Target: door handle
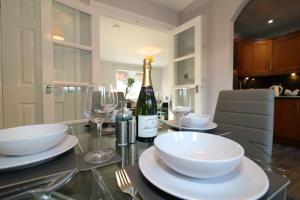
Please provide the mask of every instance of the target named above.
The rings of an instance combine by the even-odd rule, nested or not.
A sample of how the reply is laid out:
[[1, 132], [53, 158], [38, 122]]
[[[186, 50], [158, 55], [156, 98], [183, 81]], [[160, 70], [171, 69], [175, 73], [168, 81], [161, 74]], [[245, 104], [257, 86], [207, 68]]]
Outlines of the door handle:
[[272, 62], [270, 58], [269, 63], [269, 71], [273, 70], [272, 69]]
[[195, 88], [195, 93], [199, 93], [199, 85], [196, 85]]
[[46, 84], [46, 94], [50, 94], [54, 91], [52, 90], [57, 86], [55, 86], [51, 84]]

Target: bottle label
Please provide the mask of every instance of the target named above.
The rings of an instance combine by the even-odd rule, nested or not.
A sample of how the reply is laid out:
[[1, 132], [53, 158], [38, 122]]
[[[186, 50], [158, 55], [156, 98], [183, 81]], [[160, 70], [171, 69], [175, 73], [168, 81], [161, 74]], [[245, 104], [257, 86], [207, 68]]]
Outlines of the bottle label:
[[157, 124], [158, 118], [157, 120], [157, 115], [138, 115], [138, 136], [141, 137], [149, 138], [150, 137], [155, 137], [157, 134]]

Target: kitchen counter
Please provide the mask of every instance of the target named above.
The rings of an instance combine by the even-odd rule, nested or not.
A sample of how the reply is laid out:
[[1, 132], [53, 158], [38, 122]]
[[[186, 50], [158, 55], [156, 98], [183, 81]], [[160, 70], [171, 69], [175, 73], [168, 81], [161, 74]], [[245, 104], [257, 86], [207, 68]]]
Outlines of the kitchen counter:
[[283, 99], [296, 99], [300, 98], [300, 96], [278, 96], [274, 98]]

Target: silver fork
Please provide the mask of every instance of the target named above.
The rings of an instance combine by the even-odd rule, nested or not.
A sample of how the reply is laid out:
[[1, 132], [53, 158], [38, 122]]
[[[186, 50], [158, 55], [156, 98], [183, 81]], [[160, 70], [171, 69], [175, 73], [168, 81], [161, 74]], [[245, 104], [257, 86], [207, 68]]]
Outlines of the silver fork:
[[123, 169], [119, 170], [118, 170], [115, 172], [117, 181], [119, 187], [122, 192], [130, 194], [131, 198], [135, 200], [141, 200], [141, 199], [136, 190], [131, 182], [130, 178], [128, 177], [127, 172]]

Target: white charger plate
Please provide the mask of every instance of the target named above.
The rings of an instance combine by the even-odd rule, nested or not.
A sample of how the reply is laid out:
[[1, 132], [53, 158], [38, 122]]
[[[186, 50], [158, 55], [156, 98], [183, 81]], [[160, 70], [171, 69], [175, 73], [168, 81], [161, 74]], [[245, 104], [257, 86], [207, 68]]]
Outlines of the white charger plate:
[[151, 147], [143, 152], [139, 160], [139, 167], [145, 178], [158, 188], [174, 196], [185, 199], [204, 200], [248, 200], [257, 199], [263, 196], [267, 191], [269, 187], [269, 181], [267, 176], [263, 170], [255, 163], [246, 157], [243, 157], [239, 166], [228, 174], [220, 177], [205, 179], [198, 179], [185, 176], [174, 171], [170, 168], [161, 160], [155, 147]]
[[34, 164], [49, 160], [71, 149], [78, 143], [78, 139], [74, 136], [70, 135], [66, 135], [66, 137], [59, 144], [52, 148], [43, 152], [37, 154], [22, 156], [9, 156], [0, 154], [0, 171], [6, 171], [25, 168]]
[[[188, 127], [182, 126], [181, 129], [186, 131], [202, 131], [211, 130], [217, 128], [217, 124], [213, 122], [208, 122], [207, 124], [202, 127]], [[163, 121], [161, 121], [171, 127], [178, 129], [179, 129], [179, 126], [176, 120], [168, 120], [170, 121], [165, 120]]]

